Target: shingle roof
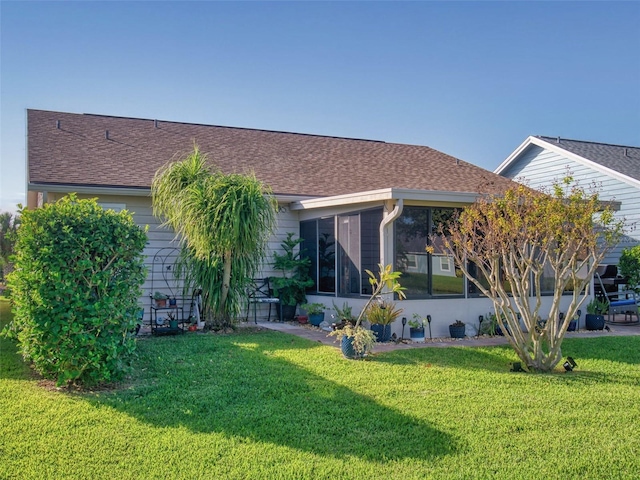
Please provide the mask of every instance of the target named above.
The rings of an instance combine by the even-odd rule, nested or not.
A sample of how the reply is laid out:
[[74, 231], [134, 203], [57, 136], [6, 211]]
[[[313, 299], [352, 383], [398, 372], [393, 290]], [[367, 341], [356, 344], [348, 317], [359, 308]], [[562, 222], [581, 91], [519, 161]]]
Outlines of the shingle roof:
[[192, 151], [195, 143], [222, 172], [246, 173], [252, 171], [277, 194], [313, 196], [329, 196], [387, 188], [401, 188], [461, 192], [491, 192], [502, 191], [512, 184], [508, 179], [428, 147], [313, 135], [97, 115], [28, 110], [28, 179], [31, 184], [55, 184], [84, 186], [149, 187], [155, 172], [168, 161], [179, 158]]
[[570, 152], [586, 159], [592, 161], [636, 180], [640, 180], [640, 147], [625, 146], [583, 141], [573, 140], [556, 137], [536, 136], [538, 138], [558, 146]]

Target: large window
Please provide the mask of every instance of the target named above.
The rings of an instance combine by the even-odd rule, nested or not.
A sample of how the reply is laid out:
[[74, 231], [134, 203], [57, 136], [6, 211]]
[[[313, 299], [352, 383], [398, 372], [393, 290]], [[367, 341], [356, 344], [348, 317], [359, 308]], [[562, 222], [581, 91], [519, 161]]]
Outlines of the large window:
[[376, 272], [379, 261], [379, 228], [382, 218], [382, 209], [367, 211], [301, 222], [301, 236], [303, 240], [303, 254], [311, 259], [314, 286], [309, 292], [326, 293], [337, 293], [344, 296], [367, 294], [371, 289], [365, 269]]
[[[408, 298], [423, 298], [433, 296], [462, 296], [464, 291], [464, 280], [461, 271], [456, 268], [452, 257], [447, 254], [443, 246], [438, 242], [433, 243], [430, 237], [430, 233], [436, 233], [440, 224], [446, 225], [453, 215], [455, 210], [444, 208], [414, 207], [405, 207], [402, 214], [395, 222], [395, 268], [403, 274], [400, 281]], [[433, 247], [433, 254], [428, 254], [425, 249], [429, 245]]]

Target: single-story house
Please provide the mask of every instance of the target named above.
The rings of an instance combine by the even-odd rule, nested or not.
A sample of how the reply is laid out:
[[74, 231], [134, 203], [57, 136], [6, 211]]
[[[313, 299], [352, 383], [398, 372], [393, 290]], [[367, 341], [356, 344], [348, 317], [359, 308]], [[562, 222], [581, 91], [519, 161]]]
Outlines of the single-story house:
[[[81, 197], [95, 197], [107, 208], [128, 208], [138, 225], [149, 225], [149, 242], [145, 253], [150, 260], [174, 241], [173, 233], [161, 227], [152, 214], [150, 187], [155, 172], [167, 162], [190, 153], [195, 143], [223, 173], [245, 173], [250, 171], [271, 188], [279, 204], [278, 227], [270, 243], [271, 250], [277, 250], [289, 231], [304, 239], [303, 246], [313, 265], [314, 286], [308, 293], [308, 301], [341, 306], [346, 302], [357, 312], [365, 302], [369, 288], [365, 268], [376, 271], [378, 263], [391, 264], [404, 273], [401, 281], [407, 288], [407, 300], [400, 303], [408, 320], [415, 314], [432, 317], [432, 337], [449, 336], [448, 325], [457, 319], [468, 323], [467, 335], [475, 335], [479, 317], [490, 313], [491, 303], [457, 272], [451, 258], [438, 249], [431, 255], [424, 250], [433, 226], [452, 213], [453, 209], [472, 203], [479, 194], [502, 192], [513, 184], [509, 179], [425, 146], [407, 145], [368, 140], [111, 116], [27, 110], [27, 156], [28, 208], [54, 201], [73, 191]], [[147, 281], [143, 301], [148, 306], [154, 286]], [[393, 332], [408, 335], [400, 322], [395, 322]], [[265, 264], [262, 276], [273, 275], [269, 264]]]
[[640, 194], [640, 147], [635, 147], [566, 139], [558, 137], [529, 136], [494, 172], [507, 178], [522, 181], [533, 188], [549, 187], [555, 180], [560, 180], [569, 174], [584, 188], [589, 188], [593, 183], [598, 190], [602, 200], [615, 202], [615, 215], [625, 221], [625, 236], [615, 249], [604, 259], [603, 264], [617, 265], [622, 250], [640, 244]]

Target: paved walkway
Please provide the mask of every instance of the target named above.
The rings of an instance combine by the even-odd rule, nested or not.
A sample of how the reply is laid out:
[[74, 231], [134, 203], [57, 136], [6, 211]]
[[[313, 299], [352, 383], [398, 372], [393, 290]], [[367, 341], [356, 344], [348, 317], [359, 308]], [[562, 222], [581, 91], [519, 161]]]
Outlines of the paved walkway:
[[[466, 337], [462, 339], [440, 338], [428, 339], [424, 342], [413, 342], [409, 341], [397, 343], [392, 342], [381, 344], [376, 344], [375, 352], [384, 352], [402, 349], [433, 347], [466, 346], [472, 347], [504, 345], [508, 344], [506, 338], [499, 336], [484, 336], [480, 337]], [[315, 341], [338, 348], [339, 344], [335, 342], [335, 337], [328, 337], [328, 332], [312, 326], [290, 323], [259, 321], [258, 326], [266, 329], [278, 331]], [[610, 330], [593, 331], [581, 330], [577, 332], [567, 332], [564, 338], [585, 338], [605, 336], [625, 336], [640, 335], [640, 325], [627, 326], [619, 325], [608, 325]], [[253, 323], [247, 323], [246, 326], [253, 326]]]

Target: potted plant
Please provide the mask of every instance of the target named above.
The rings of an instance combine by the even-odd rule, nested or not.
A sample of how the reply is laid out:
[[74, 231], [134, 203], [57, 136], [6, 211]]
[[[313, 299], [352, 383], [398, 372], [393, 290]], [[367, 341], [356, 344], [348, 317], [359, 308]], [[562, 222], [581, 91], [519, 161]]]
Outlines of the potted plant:
[[403, 311], [403, 309], [397, 308], [395, 303], [386, 301], [381, 301], [371, 303], [365, 314], [366, 319], [371, 323], [371, 328], [378, 342], [389, 342], [391, 335], [391, 325], [399, 316]]
[[[346, 358], [358, 359], [363, 357], [372, 350], [375, 343], [375, 337], [372, 331], [363, 327], [361, 323], [366, 313], [373, 301], [381, 295], [386, 288], [384, 293], [390, 295], [397, 294], [400, 299], [405, 299], [403, 288], [398, 282], [401, 272], [396, 272], [391, 270], [391, 264], [384, 267], [380, 264], [378, 277], [368, 270], [365, 272], [370, 276], [369, 280], [373, 291], [353, 325], [349, 320], [345, 319], [342, 328], [338, 328], [338, 324], [331, 325], [334, 329], [328, 336], [333, 336], [340, 337], [341, 347], [341, 351]], [[347, 312], [341, 312], [343, 318]], [[349, 314], [352, 312], [349, 307]], [[334, 309], [338, 311], [334, 304]]]
[[425, 337], [424, 320], [425, 319], [418, 314], [416, 312], [408, 323], [409, 325], [409, 329], [410, 337], [412, 341], [424, 341]]
[[608, 306], [607, 302], [602, 301], [594, 297], [587, 305], [587, 313], [585, 317], [585, 328], [588, 330], [603, 330], [605, 323], [604, 314], [608, 311]]
[[162, 308], [166, 307], [166, 303], [168, 298], [168, 295], [158, 291], [156, 291], [153, 296], [157, 308]]
[[319, 326], [324, 320], [324, 312], [325, 308], [324, 304], [320, 303], [311, 303], [309, 304], [303, 304], [300, 309], [304, 310], [307, 314], [309, 323], [314, 326]]
[[346, 323], [350, 323], [351, 325], [355, 325], [357, 319], [352, 312], [352, 307], [346, 302], [344, 302], [342, 307], [338, 307], [334, 302], [333, 305], [333, 309], [335, 313], [331, 316], [336, 320], [332, 325], [332, 328], [334, 331], [343, 328]]
[[465, 330], [466, 326], [465, 323], [457, 319], [454, 323], [449, 325], [449, 329], [451, 338], [464, 338], [465, 336]]
[[499, 325], [498, 327], [497, 317], [494, 313], [490, 313], [486, 316], [480, 316], [480, 323], [478, 333], [480, 335], [488, 335], [493, 336], [498, 335], [502, 335], [502, 330], [498, 334]]
[[167, 318], [169, 321], [169, 328], [172, 330], [177, 330], [179, 327], [179, 322], [174, 313], [172, 312], [171, 312], [167, 314]]
[[271, 284], [273, 288], [275, 296], [280, 300], [279, 312], [281, 321], [289, 320], [293, 320], [297, 305], [306, 302], [306, 289], [313, 286], [313, 281], [309, 275], [310, 259], [301, 257], [299, 246], [303, 239], [293, 239], [293, 233], [289, 232], [285, 240], [281, 243], [282, 253], [274, 252], [272, 265], [274, 269], [280, 272], [280, 276], [271, 278]]

